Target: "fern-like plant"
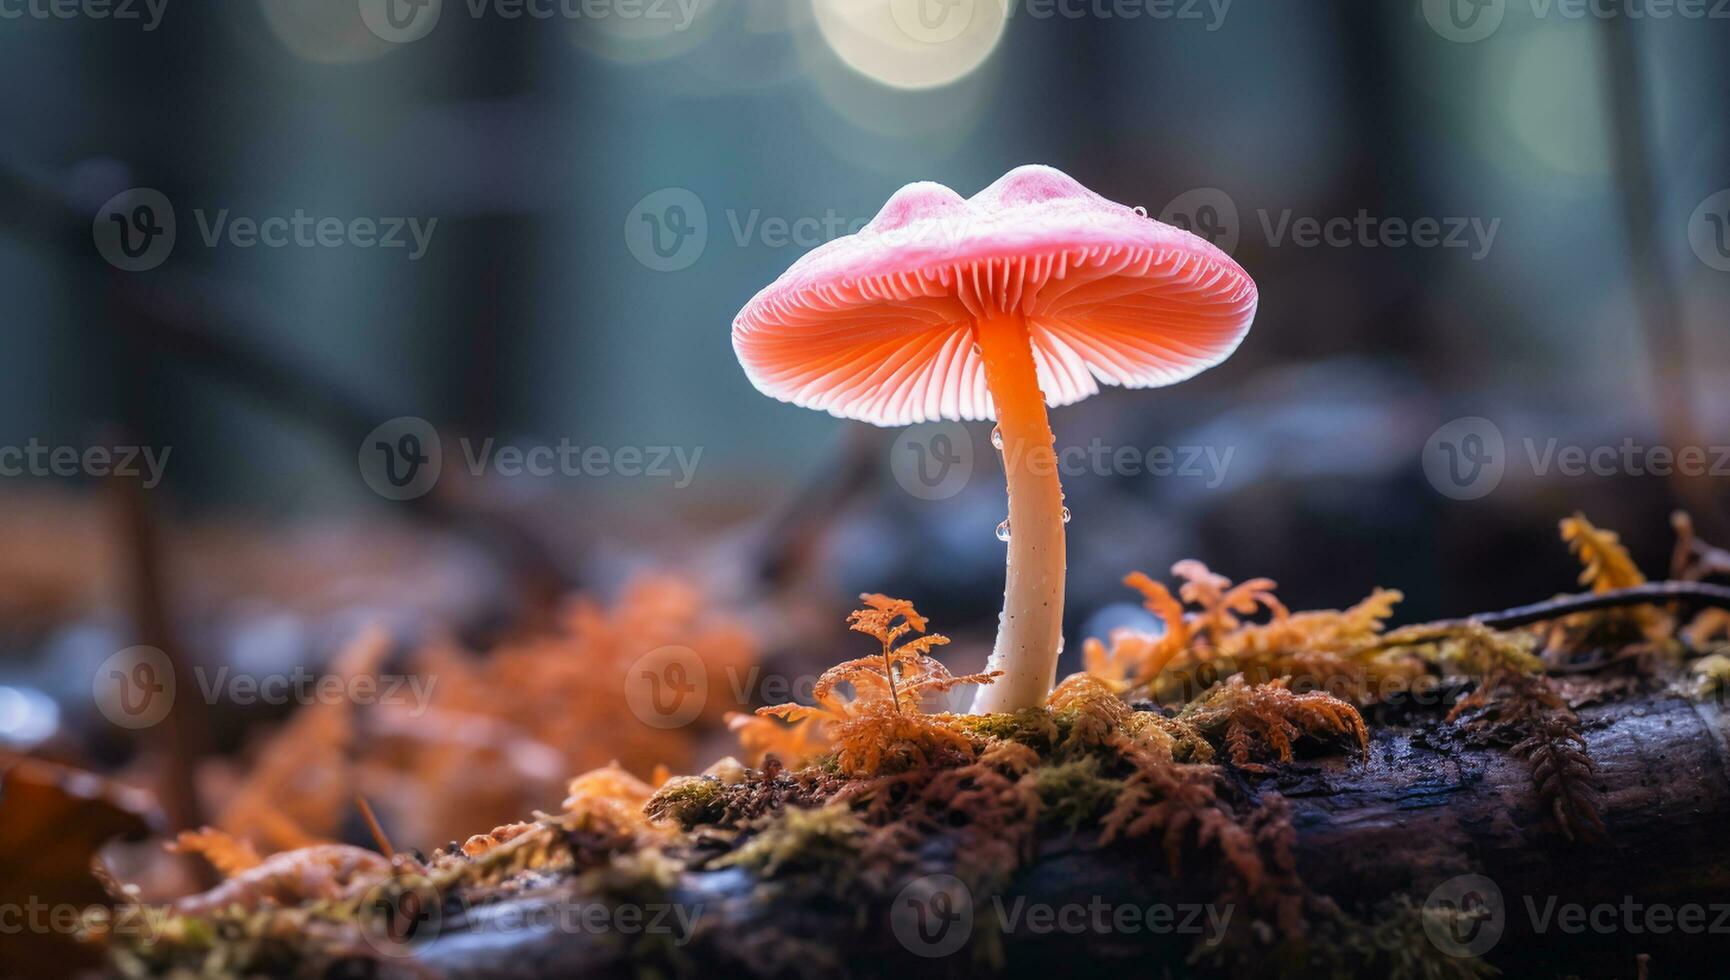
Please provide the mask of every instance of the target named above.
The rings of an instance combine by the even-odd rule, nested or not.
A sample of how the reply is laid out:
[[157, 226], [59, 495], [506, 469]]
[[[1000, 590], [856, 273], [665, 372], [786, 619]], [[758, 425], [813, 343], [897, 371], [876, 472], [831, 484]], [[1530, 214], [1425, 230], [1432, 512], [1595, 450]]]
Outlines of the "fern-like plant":
[[943, 753], [971, 754], [972, 742], [941, 715], [926, 714], [923, 709], [927, 699], [961, 685], [988, 683], [1002, 672], [954, 676], [929, 653], [950, 640], [942, 634], [927, 633], [928, 623], [909, 601], [876, 594], [861, 595], [864, 607], [848, 616], [850, 629], [877, 638], [881, 647], [877, 654], [844, 662], [824, 671], [813, 688], [814, 705], [788, 703], [757, 709], [762, 724], [734, 723], [735, 730], [747, 744], [768, 753], [783, 750], [796, 757], [819, 740], [834, 750], [837, 765], [847, 774], [864, 775], [930, 762]]

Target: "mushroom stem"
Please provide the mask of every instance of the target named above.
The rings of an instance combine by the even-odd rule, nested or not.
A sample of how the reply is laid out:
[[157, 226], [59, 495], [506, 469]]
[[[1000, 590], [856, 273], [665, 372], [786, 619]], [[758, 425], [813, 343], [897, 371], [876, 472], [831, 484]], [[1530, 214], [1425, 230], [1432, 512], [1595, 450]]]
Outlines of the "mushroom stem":
[[1066, 563], [1063, 500], [1052, 433], [1038, 381], [1031, 340], [1023, 316], [1012, 313], [978, 320], [975, 327], [988, 387], [995, 405], [1007, 480], [1009, 533], [1004, 606], [988, 670], [1002, 670], [1005, 675], [977, 690], [972, 713], [1009, 712], [1042, 705], [1051, 688], [1061, 647]]

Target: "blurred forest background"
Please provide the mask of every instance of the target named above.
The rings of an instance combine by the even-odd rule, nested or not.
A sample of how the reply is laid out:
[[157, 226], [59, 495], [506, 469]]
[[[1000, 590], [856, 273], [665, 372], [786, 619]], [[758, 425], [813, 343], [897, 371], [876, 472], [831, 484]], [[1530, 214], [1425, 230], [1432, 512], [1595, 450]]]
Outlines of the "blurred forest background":
[[[982, 661], [1001, 598], [1003, 490], [983, 425], [965, 426], [977, 467], [960, 491], [933, 500], [896, 477], [898, 436], [771, 401], [750, 388], [729, 347], [732, 314], [807, 249], [858, 226], [902, 183], [931, 178], [969, 195], [1018, 163], [1051, 163], [1108, 197], [1212, 233], [1260, 283], [1262, 308], [1247, 343], [1226, 365], [1171, 390], [1105, 393], [1053, 415], [1061, 445], [1211, 450], [1225, 464], [1190, 473], [1066, 473], [1071, 508], [1069, 665], [1086, 637], [1146, 621], [1120, 577], [1196, 556], [1230, 577], [1271, 576], [1292, 608], [1343, 606], [1380, 584], [1405, 590], [1404, 621], [1510, 606], [1570, 589], [1577, 571], [1554, 526], [1576, 508], [1623, 533], [1650, 574], [1664, 574], [1673, 508], [1689, 507], [1707, 538], [1725, 539], [1727, 475], [1566, 474], [1535, 462], [1526, 447], [1730, 446], [1729, 250], [1730, 21], [1707, 15], [1567, 15], [1570, 5], [1491, 0], [1492, 32], [1445, 2], [1117, 3], [968, 0], [698, 0], [660, 4], [444, 0], [424, 38], [389, 38], [354, 0], [170, 1], [156, 23], [25, 14], [0, 19], [0, 321], [0, 446], [171, 446], [160, 483], [24, 472], [0, 477], [0, 745], [149, 775], [139, 753], [159, 737], [199, 758], [253, 744], [290, 712], [182, 697], [170, 731], [128, 732], [104, 722], [91, 683], [115, 651], [146, 643], [187, 664], [322, 670], [365, 623], [386, 627], [400, 668], [438, 643], [465, 651], [446, 676], [478, 691], [487, 653], [570, 633], [570, 595], [612, 606], [636, 575], [674, 573], [745, 633], [769, 672], [805, 676], [858, 648], [840, 622], [861, 590], [907, 596], [956, 640], [957, 667]], [[676, 448], [693, 464], [683, 476], [468, 474], [460, 446]], [[201, 226], [228, 217], [410, 218], [431, 231], [423, 249], [244, 245]], [[376, 427], [403, 416], [426, 420], [443, 444], [444, 470], [433, 493], [397, 502], [372, 490], [363, 460]], [[123, 271], [97, 247], [106, 202], [131, 187], [159, 190], [177, 215], [174, 252], [153, 269]], [[1436, 433], [1457, 418], [1485, 418], [1505, 440], [1505, 477], [1471, 500], [1436, 482]], [[233, 805], [235, 773], [199, 773], [172, 810], [180, 823]], [[571, 766], [621, 755], [603, 727], [548, 735]], [[505, 718], [518, 694], [500, 673], [469, 713]], [[702, 765], [724, 750], [661, 748], [635, 758]], [[1427, 247], [1389, 229], [1427, 218], [1445, 235]], [[1332, 242], [1302, 235], [1305, 219], [1351, 223]], [[467, 812], [426, 826], [424, 839], [481, 819]], [[595, 657], [593, 637], [557, 650]]]

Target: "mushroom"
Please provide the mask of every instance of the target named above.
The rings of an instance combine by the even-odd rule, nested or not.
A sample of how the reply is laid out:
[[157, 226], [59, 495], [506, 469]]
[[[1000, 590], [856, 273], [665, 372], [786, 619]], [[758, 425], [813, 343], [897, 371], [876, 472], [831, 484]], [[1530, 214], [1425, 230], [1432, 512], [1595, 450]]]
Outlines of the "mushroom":
[[860, 232], [828, 242], [802, 257], [744, 307], [733, 322], [733, 349], [757, 389], [783, 401], [882, 426], [901, 426], [932, 420], [995, 420], [1007, 478], [1008, 520], [998, 531], [1008, 542], [1005, 600], [989, 668], [1005, 675], [977, 692], [974, 713], [1013, 711], [1042, 704], [1053, 682], [1062, 643], [1066, 519], [1047, 407], [1079, 402], [1109, 383], [1139, 389], [1182, 381], [1228, 358], [1249, 330], [1257, 302], [1256, 286], [1240, 266], [1211, 243], [1105, 199], [1054, 168], [1023, 165], [968, 200], [943, 185], [922, 181], [902, 187]]

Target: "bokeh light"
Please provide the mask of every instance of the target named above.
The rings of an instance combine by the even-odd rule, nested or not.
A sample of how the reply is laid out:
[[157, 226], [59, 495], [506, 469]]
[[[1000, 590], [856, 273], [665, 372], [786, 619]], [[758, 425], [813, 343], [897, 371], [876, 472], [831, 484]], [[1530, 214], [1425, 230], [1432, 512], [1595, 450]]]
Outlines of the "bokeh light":
[[1003, 36], [1009, 12], [1004, 0], [888, 0], [813, 0], [816, 20], [823, 37], [838, 57], [853, 69], [885, 85], [907, 89], [927, 89], [946, 85], [970, 74], [988, 59]]
[[391, 52], [396, 46], [376, 35], [368, 29], [355, 2], [340, 0], [259, 0], [260, 10], [266, 23], [288, 50], [305, 60], [322, 63], [359, 63], [379, 58]]

